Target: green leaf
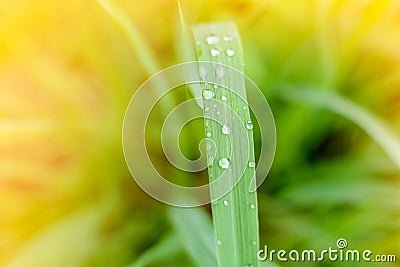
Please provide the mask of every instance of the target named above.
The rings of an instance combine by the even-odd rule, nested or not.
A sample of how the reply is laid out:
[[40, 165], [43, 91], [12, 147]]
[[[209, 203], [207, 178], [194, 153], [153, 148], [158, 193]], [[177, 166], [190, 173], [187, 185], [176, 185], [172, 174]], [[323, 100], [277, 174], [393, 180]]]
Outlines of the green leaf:
[[[161, 70], [160, 64], [157, 60], [155, 55], [150, 48], [146, 43], [144, 39], [134, 25], [127, 14], [121, 10], [118, 6], [114, 4], [112, 0], [97, 0], [102, 7], [110, 16], [122, 30], [125, 33], [132, 48], [142, 65], [143, 65], [144, 69], [149, 77], [153, 75]], [[160, 106], [160, 112], [164, 115], [168, 114], [168, 110], [172, 107], [176, 106], [175, 100], [168, 97], [164, 104]], [[164, 87], [167, 83], [162, 77], [159, 81], [157, 80], [154, 85], [154, 90], [160, 95], [164, 95]]]
[[167, 259], [176, 256], [180, 252], [182, 248], [181, 243], [177, 237], [174, 233], [168, 233], [156, 244], [151, 247], [140, 256], [136, 261], [126, 267], [142, 267], [147, 265], [151, 263], [163, 262]]
[[306, 89], [300, 89], [296, 90], [292, 89], [285, 89], [280, 92], [281, 96], [288, 100], [298, 103], [310, 105], [316, 107], [324, 108], [342, 116], [353, 122], [366, 132], [386, 153], [399, 169], [400, 167], [400, 140], [385, 123], [385, 122], [366, 109], [331, 91], [326, 91]]
[[[246, 124], [250, 122], [250, 116], [247, 104], [244, 77], [233, 70], [243, 71], [243, 59], [241, 43], [234, 23], [223, 23], [201, 24], [193, 27], [199, 64], [199, 74], [203, 81], [200, 86], [202, 87], [206, 134], [209, 147], [214, 143], [214, 148], [207, 151], [209, 162], [208, 169], [212, 199], [220, 198], [212, 202], [212, 210], [217, 248], [217, 257], [219, 266], [258, 266], [257, 254], [259, 241], [258, 227], [257, 199], [254, 180], [255, 174], [255, 167], [248, 167], [249, 162], [254, 163], [254, 148], [252, 127], [246, 128]], [[216, 87], [211, 82], [216, 81], [220, 86]], [[226, 188], [234, 188], [226, 194]]]
[[199, 267], [206, 266], [213, 267], [218, 265], [215, 257], [215, 248], [211, 222], [207, 214], [200, 208], [182, 208], [170, 207], [168, 211], [172, 225], [176, 233], [179, 237], [187, 252], [196, 264]]
[[159, 65], [157, 61], [155, 56], [143, 39], [138, 31], [128, 16], [117, 6], [110, 0], [98, 0], [99, 3], [108, 14], [112, 17], [119, 27], [123, 30], [127, 37], [129, 41], [131, 46], [136, 53], [136, 55], [139, 59], [148, 75], [150, 76], [154, 74], [160, 70]]

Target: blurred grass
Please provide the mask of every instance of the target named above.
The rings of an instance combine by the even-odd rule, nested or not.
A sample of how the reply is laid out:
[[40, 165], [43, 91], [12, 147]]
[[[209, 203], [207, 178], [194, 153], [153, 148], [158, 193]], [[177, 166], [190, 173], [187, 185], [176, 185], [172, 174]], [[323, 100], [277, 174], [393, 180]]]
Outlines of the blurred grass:
[[[124, 110], [133, 92], [148, 75], [123, 33], [95, 1], [41, 1], [0, 1], [0, 265], [8, 266], [22, 262], [27, 266], [36, 266], [32, 259], [43, 259], [53, 266], [71, 265], [82, 266], [125, 266], [154, 245], [170, 228], [163, 206], [148, 197], [135, 186], [126, 170], [121, 151], [120, 136]], [[245, 71], [262, 89], [269, 100], [277, 123], [278, 142], [276, 160], [269, 177], [259, 191], [261, 242], [275, 248], [325, 248], [335, 243], [338, 237], [345, 237], [353, 248], [372, 249], [376, 253], [397, 253], [400, 240], [399, 193], [400, 187], [398, 170], [375, 142], [353, 124], [328, 112], [288, 102], [277, 94], [283, 84], [299, 90], [307, 89], [331, 91], [358, 104], [385, 122], [399, 137], [400, 129], [400, 6], [398, 1], [306, 1], [218, 1], [181, 1], [190, 23], [233, 19], [241, 31], [246, 63]], [[177, 62], [176, 42], [180, 34], [178, 10], [174, 2], [150, 0], [145, 2], [115, 1], [131, 19], [163, 68]], [[193, 262], [182, 249], [182, 253], [169, 261], [172, 266], [189, 266]], [[60, 248], [58, 257], [48, 258], [49, 248]], [[344, 266], [348, 265], [321, 263], [308, 266]], [[83, 253], [76, 256], [76, 248], [84, 245]]]

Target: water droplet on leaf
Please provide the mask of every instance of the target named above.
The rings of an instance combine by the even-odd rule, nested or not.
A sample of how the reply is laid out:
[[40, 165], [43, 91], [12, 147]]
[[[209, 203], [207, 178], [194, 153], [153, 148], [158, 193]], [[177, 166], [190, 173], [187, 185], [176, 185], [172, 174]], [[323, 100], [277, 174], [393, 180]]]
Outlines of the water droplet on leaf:
[[230, 34], [226, 34], [228, 35], [224, 36], [223, 40], [224, 38], [224, 41], [229, 42], [231, 42], [233, 40], [233, 36]]
[[213, 48], [210, 50], [211, 56], [215, 57], [219, 56], [220, 52], [217, 48]]
[[207, 72], [205, 67], [204, 66], [200, 66], [199, 69], [200, 78], [203, 80], [205, 80], [206, 76], [207, 76]]
[[235, 51], [232, 49], [230, 48], [226, 50], [226, 52], [227, 56], [232, 57], [235, 55]]
[[226, 135], [230, 134], [231, 132], [231, 128], [229, 124], [224, 124], [222, 127], [222, 133]]
[[214, 97], [214, 92], [210, 90], [204, 90], [203, 93], [203, 97], [207, 100], [208, 100]]
[[230, 160], [227, 158], [221, 158], [218, 163], [219, 166], [224, 169], [228, 169], [230, 165]]
[[219, 37], [215, 35], [209, 35], [206, 39], [206, 43], [209, 45], [216, 45], [219, 41]]
[[246, 125], [246, 128], [250, 130], [251, 129], [253, 129], [253, 125], [251, 121], [248, 121]]

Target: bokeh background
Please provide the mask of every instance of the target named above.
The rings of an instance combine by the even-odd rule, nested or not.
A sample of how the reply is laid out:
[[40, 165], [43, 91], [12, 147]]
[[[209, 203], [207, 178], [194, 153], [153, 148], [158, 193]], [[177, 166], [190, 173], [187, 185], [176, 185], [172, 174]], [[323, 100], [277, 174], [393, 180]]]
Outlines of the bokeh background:
[[[122, 155], [121, 132], [125, 108], [136, 89], [149, 76], [140, 59], [141, 51], [133, 47], [124, 33], [96, 1], [56, 1], [0, 0], [0, 266], [26, 267], [81, 266], [125, 266], [156, 245], [160, 238], [171, 231], [171, 224], [166, 215], [166, 206], [152, 199], [140, 190], [129, 175]], [[359, 105], [383, 120], [400, 139], [400, 2], [392, 0], [314, 1], [242, 0], [182, 0], [183, 11], [188, 24], [203, 22], [233, 20], [240, 30], [245, 54], [246, 72], [260, 87], [268, 99], [275, 116], [278, 140], [276, 159], [268, 178], [259, 190], [261, 243], [277, 249], [324, 248], [335, 245], [337, 238], [344, 237], [352, 248], [371, 249], [375, 253], [396, 254], [400, 261], [400, 174], [398, 168], [378, 145], [356, 124], [325, 109], [291, 101], [279, 91], [290, 86], [292, 94], [307, 89], [334, 92]], [[182, 62], [179, 15], [177, 2], [160, 0], [132, 1], [114, 1], [127, 15], [162, 68]], [[184, 249], [151, 266], [194, 266]], [[354, 266], [349, 263], [326, 263], [307, 263], [301, 266]], [[197, 134], [204, 132], [200, 123], [189, 128]], [[166, 165], [165, 157], [152, 157], [158, 164]], [[186, 142], [183, 150], [190, 154], [193, 146]], [[396, 263], [376, 264], [380, 266], [400, 266]], [[149, 142], [158, 144], [156, 133]]]

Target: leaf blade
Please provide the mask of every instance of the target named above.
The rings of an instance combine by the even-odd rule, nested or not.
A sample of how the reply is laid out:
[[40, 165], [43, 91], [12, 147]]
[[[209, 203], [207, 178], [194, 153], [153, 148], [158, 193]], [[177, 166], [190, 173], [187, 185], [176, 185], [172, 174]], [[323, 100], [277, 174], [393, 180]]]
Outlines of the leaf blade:
[[[254, 148], [252, 130], [245, 128], [246, 123], [250, 121], [250, 115], [248, 109], [243, 75], [239, 75], [233, 69], [243, 72], [243, 58], [241, 44], [237, 30], [233, 23], [203, 24], [192, 27], [196, 44], [199, 63], [199, 73], [201, 78], [205, 78], [202, 86], [206, 132], [207, 137], [213, 137], [216, 149], [216, 158], [209, 161], [209, 170], [210, 182], [218, 181], [221, 175], [227, 178], [222, 187], [230, 186], [234, 188], [219, 200], [213, 201], [212, 206], [214, 229], [217, 247], [217, 257], [219, 266], [258, 266], [257, 251], [259, 242], [258, 229], [257, 197], [255, 191], [251, 192], [249, 187], [255, 175], [254, 168], [247, 168], [248, 162], [254, 162]], [[211, 197], [221, 190], [221, 183], [211, 184]], [[210, 78], [223, 87], [214, 88], [207, 83]], [[227, 159], [230, 165], [225, 173], [221, 168], [221, 159], [222, 167]], [[229, 128], [229, 139], [224, 136], [224, 126], [226, 136], [227, 124]], [[212, 153], [208, 151], [208, 156], [213, 157]], [[204, 64], [202, 62], [212, 62], [212, 64]], [[213, 77], [204, 77], [206, 74]], [[231, 155], [228, 159], [226, 155]]]
[[185, 245], [185, 249], [192, 259], [199, 267], [204, 266], [208, 266], [213, 267], [218, 265], [215, 256], [215, 246], [213, 240], [213, 236], [211, 223], [206, 213], [199, 208], [184, 208], [170, 207], [168, 210], [168, 214], [173, 227], [176, 233], [180, 238], [181, 242]]
[[293, 102], [306, 104], [316, 107], [325, 108], [351, 121], [357, 125], [362, 129], [384, 150], [391, 160], [395, 163], [398, 168], [400, 168], [400, 140], [384, 122], [378, 117], [361, 106], [331, 91], [311, 90], [312, 89], [302, 90], [286, 89], [281, 91], [280, 95], [286, 99]]

